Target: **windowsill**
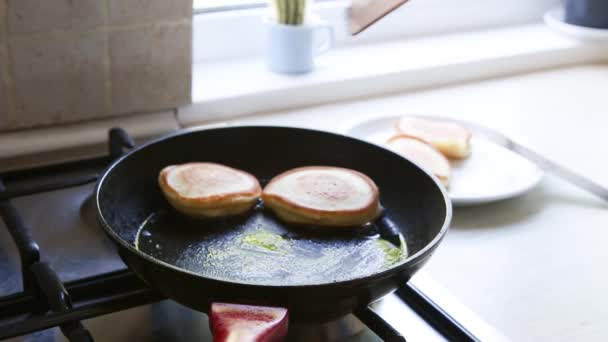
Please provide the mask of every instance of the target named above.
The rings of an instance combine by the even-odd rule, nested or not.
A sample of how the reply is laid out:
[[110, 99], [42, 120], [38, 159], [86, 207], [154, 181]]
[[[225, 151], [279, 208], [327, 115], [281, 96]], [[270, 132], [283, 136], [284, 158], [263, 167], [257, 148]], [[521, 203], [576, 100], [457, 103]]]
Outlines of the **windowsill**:
[[178, 116], [182, 125], [297, 107], [418, 89], [561, 66], [599, 61], [607, 55], [608, 45], [586, 44], [563, 37], [540, 24], [501, 28], [490, 30], [392, 41], [367, 45], [338, 48], [318, 57], [316, 70], [310, 74], [295, 76], [278, 75], [267, 71], [261, 58], [228, 61], [219, 63], [202, 63], [193, 65], [193, 103], [179, 109]]

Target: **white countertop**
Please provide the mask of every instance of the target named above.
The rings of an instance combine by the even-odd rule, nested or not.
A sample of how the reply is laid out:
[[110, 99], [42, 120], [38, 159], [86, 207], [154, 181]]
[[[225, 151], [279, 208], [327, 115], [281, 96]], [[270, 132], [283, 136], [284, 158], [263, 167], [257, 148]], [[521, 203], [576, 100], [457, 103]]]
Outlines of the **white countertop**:
[[[523, 197], [485, 206], [455, 210], [451, 232], [424, 270], [463, 303], [506, 336], [516, 341], [561, 340], [606, 341], [608, 337], [608, 273], [608, 205], [552, 176], [548, 176], [539, 187]], [[546, 71], [406, 94], [334, 104], [244, 118], [231, 122], [241, 124], [265, 124], [298, 126], [337, 131], [359, 120], [380, 115], [407, 113], [443, 115], [475, 121], [500, 130], [537, 151], [608, 186], [608, 161], [603, 150], [608, 144], [608, 97], [608, 65], [588, 65]]]

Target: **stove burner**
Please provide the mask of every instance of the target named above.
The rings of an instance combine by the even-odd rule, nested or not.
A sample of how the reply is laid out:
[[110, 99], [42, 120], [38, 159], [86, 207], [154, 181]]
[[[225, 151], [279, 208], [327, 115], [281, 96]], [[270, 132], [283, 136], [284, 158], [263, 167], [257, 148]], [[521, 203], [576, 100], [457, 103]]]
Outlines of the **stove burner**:
[[332, 341], [341, 341], [355, 336], [362, 333], [366, 326], [360, 322], [354, 315], [350, 314], [340, 319], [323, 324], [314, 324], [290, 323], [289, 327], [288, 340], [296, 342], [315, 341], [319, 342]]

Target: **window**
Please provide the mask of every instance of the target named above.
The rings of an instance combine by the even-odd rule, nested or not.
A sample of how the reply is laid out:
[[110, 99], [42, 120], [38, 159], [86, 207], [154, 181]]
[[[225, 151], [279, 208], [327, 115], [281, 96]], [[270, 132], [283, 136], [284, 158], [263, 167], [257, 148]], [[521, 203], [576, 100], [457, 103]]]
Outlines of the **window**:
[[214, 12], [235, 10], [239, 9], [256, 8], [264, 7], [267, 0], [193, 0], [194, 9], [194, 13], [207, 13]]
[[[412, 0], [360, 35], [352, 37], [347, 33], [345, 11], [349, 4], [348, 0], [315, 0], [312, 11], [322, 19], [329, 22], [335, 27], [337, 45], [370, 43], [375, 41], [424, 35], [449, 33], [539, 21], [545, 11], [560, 4], [560, 0]], [[263, 54], [264, 38], [264, 29], [262, 18], [268, 14], [267, 0], [194, 0], [195, 11], [194, 24], [194, 61], [199, 62], [256, 56]]]

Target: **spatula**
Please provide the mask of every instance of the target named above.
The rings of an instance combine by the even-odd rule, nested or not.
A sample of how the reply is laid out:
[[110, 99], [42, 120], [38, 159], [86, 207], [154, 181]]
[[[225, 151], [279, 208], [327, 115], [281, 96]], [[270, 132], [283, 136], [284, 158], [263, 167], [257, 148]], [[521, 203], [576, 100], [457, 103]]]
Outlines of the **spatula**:
[[353, 0], [349, 9], [348, 10], [348, 22], [349, 30], [352, 35], [356, 35], [363, 31], [370, 26], [408, 1], [409, 0]]

